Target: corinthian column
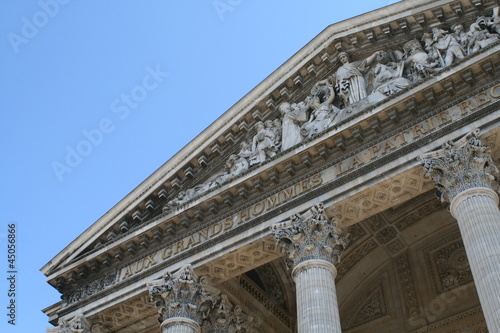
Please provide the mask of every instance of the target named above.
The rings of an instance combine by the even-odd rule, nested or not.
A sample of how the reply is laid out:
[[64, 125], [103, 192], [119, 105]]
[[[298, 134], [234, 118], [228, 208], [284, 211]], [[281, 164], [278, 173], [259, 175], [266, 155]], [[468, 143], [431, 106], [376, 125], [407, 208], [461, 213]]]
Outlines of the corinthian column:
[[323, 204], [317, 204], [303, 214], [295, 215], [285, 222], [273, 226], [275, 239], [283, 246], [283, 251], [288, 254], [287, 264], [292, 267], [292, 275], [296, 285], [298, 328], [299, 333], [341, 332], [341, 328], [336, 294], [335, 279], [337, 272], [336, 267], [347, 243], [347, 235], [341, 231], [333, 220], [329, 221], [323, 212]]
[[200, 333], [202, 321], [207, 318], [209, 312], [211, 311], [219, 297], [219, 291], [208, 286], [204, 277], [200, 278], [197, 276], [190, 265], [186, 265], [173, 274], [167, 273], [163, 279], [158, 280], [148, 283], [148, 288], [151, 298], [159, 309], [161, 328], [161, 333]]
[[479, 130], [476, 130], [454, 143], [449, 141], [442, 150], [426, 154], [421, 157], [423, 166], [427, 176], [432, 178], [438, 190], [438, 197], [443, 201], [450, 203], [450, 213], [457, 219], [481, 304], [488, 328], [490, 332], [500, 332], [500, 212], [498, 206], [499, 200], [497, 183], [499, 172], [492, 162], [489, 151], [478, 138]]

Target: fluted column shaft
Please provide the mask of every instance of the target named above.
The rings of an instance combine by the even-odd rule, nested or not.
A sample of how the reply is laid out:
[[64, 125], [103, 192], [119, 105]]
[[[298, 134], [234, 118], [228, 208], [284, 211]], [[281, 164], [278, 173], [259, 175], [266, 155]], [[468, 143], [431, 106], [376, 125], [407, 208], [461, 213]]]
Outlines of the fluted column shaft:
[[317, 204], [302, 214], [296, 214], [288, 220], [273, 226], [274, 236], [278, 243], [283, 245], [282, 249], [288, 256], [286, 260], [289, 266], [293, 268], [292, 275], [296, 283], [296, 293], [298, 328], [298, 333], [341, 333], [341, 328], [335, 284], [336, 270], [335, 265], [339, 263], [342, 254], [348, 242], [348, 235], [339, 228], [335, 219], [329, 220], [324, 213], [323, 204]]
[[498, 206], [499, 200], [497, 192], [499, 188], [498, 181], [500, 174], [491, 157], [489, 149], [479, 140], [479, 130], [477, 129], [455, 142], [447, 142], [443, 149], [425, 154], [420, 158], [427, 177], [431, 177], [438, 190], [437, 194], [442, 201], [450, 202], [450, 212], [457, 220], [472, 273], [489, 332], [500, 332], [500, 212]]
[[457, 220], [460, 229], [479, 297], [488, 328], [490, 332], [500, 332], [500, 212], [498, 208], [498, 195], [489, 188], [472, 188], [457, 195], [451, 203], [450, 208], [451, 213]]
[[338, 309], [336, 289], [335, 284], [336, 270], [333, 264], [322, 260], [308, 260], [295, 267], [293, 274], [296, 285], [298, 332], [318, 333], [329, 332], [341, 332], [340, 318]]
[[188, 318], [180, 317], [175, 317], [165, 320], [161, 325], [161, 333], [199, 333], [201, 332], [200, 326], [195, 321]]

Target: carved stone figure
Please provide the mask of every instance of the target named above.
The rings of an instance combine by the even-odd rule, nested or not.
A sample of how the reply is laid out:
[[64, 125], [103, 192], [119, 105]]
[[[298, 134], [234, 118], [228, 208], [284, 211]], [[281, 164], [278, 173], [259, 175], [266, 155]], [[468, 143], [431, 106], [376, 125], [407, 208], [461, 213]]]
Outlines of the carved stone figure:
[[[335, 97], [335, 92], [330, 79], [318, 81], [311, 91], [317, 94], [308, 100], [310, 100], [309, 104], [313, 109], [308, 121], [301, 126], [301, 135], [305, 138], [311, 137], [321, 132], [330, 127], [338, 114], [340, 110], [332, 105], [332, 103]], [[319, 91], [325, 92], [325, 99], [322, 103], [319, 95]], [[322, 85], [327, 89], [320, 89]]]
[[250, 164], [252, 165], [264, 162], [267, 157], [272, 157], [276, 155], [277, 148], [274, 143], [274, 133], [271, 129], [267, 129], [263, 123], [260, 121], [255, 124], [257, 134], [253, 137], [252, 146], [252, 155], [250, 158]]
[[283, 102], [278, 108], [282, 117], [255, 123], [257, 134], [250, 140], [242, 141], [239, 153], [229, 156], [223, 169], [201, 184], [180, 192], [163, 208], [163, 212], [169, 212], [204, 193], [223, 184], [240, 175], [254, 165], [259, 164], [276, 155], [279, 150], [284, 151], [315, 135], [324, 131], [350, 113], [359, 111], [405, 89], [414, 83], [425, 79], [438, 70], [448, 66], [470, 54], [479, 50], [499, 40], [500, 19], [496, 8], [491, 18], [479, 17], [466, 33], [462, 24], [454, 24], [451, 32], [438, 28], [424, 34], [421, 40], [424, 46], [416, 39], [405, 43], [402, 50], [397, 48], [376, 52], [362, 61], [350, 62], [347, 53], [341, 52], [338, 57], [342, 64], [333, 75], [316, 83], [311, 90], [311, 94], [301, 101], [294, 103]]
[[252, 154], [252, 149], [251, 145], [248, 141], [244, 140], [240, 145], [240, 150], [238, 154], [238, 156], [246, 158], [249, 158]]
[[176, 197], [170, 201], [168, 203], [163, 209], [164, 213], [166, 211], [170, 211], [175, 207], [180, 206], [185, 203], [194, 198], [196, 191], [194, 188], [189, 189], [184, 191], [180, 191]]
[[272, 129], [275, 135], [275, 145], [278, 149], [281, 147], [282, 133], [282, 123], [280, 119], [278, 118], [277, 118], [273, 120], [273, 125]]
[[488, 20], [484, 17], [479, 17], [469, 28], [468, 34], [469, 38], [469, 54], [475, 53], [481, 49], [486, 47], [498, 41], [498, 35], [490, 33], [487, 28], [487, 24]]
[[349, 62], [349, 57], [347, 53], [341, 52], [338, 57], [342, 64], [337, 70], [335, 74], [335, 82], [338, 93], [342, 100], [345, 107], [361, 100], [367, 96], [367, 86], [363, 75], [369, 70], [369, 66], [379, 57], [383, 56], [385, 52], [379, 51], [362, 61]]
[[462, 24], [456, 24], [452, 26], [453, 35], [455, 39], [459, 42], [463, 49], [466, 55], [467, 53], [469, 40], [464, 28]]
[[214, 181], [219, 185], [221, 185], [236, 177], [244, 172], [249, 169], [249, 164], [246, 158], [233, 154], [232, 154], [227, 161], [225, 167], [225, 172]]
[[459, 60], [465, 58], [465, 51], [459, 41], [454, 34], [451, 34], [444, 30], [437, 28], [432, 28], [434, 45], [433, 46], [437, 51], [439, 58], [442, 67], [450, 66], [455, 60]]
[[420, 80], [424, 79], [434, 72], [436, 67], [438, 66], [438, 62], [437, 62], [424, 51], [419, 41], [415, 40], [412, 40], [406, 43], [405, 43], [403, 48], [406, 55], [405, 66], [407, 69], [407, 76], [412, 82], [416, 82]]
[[403, 62], [399, 63], [392, 62], [387, 64], [377, 64], [374, 70], [375, 76], [375, 82], [374, 86], [375, 90], [381, 93], [386, 96], [392, 95], [406, 88], [411, 85], [410, 81], [402, 76], [403, 72], [404, 64]]
[[492, 33], [500, 34], [500, 17], [498, 12], [500, 7], [496, 7], [494, 10], [493, 17], [489, 18], [490, 19], [486, 21], [487, 26]]
[[296, 104], [293, 108], [289, 103], [285, 102], [280, 105], [279, 109], [282, 115], [282, 130], [281, 151], [286, 150], [291, 147], [294, 146], [302, 141], [302, 137], [300, 132], [300, 128], [301, 124], [307, 121], [307, 110], [304, 102], [300, 102], [303, 104], [299, 106]]

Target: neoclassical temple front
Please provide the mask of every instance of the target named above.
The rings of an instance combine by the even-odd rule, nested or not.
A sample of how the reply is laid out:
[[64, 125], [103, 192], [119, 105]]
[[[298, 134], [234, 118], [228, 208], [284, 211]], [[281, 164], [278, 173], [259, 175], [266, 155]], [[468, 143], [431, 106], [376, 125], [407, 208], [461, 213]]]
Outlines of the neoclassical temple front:
[[44, 309], [52, 326], [46, 332], [69, 333], [104, 332], [145, 333], [246, 332], [272, 333], [381, 332], [500, 333], [500, 216], [498, 190], [500, 159], [500, 3], [495, 0], [407, 0], [331, 25], [239, 101], [42, 268], [48, 282], [62, 294], [60, 301]]

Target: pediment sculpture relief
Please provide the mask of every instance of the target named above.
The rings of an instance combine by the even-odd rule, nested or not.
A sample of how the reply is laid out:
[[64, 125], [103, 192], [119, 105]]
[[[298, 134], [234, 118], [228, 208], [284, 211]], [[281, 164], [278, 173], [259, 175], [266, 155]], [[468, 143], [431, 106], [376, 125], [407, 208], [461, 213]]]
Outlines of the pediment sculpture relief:
[[292, 102], [283, 102], [278, 106], [279, 115], [273, 120], [258, 121], [254, 126], [254, 135], [240, 144], [240, 152], [229, 156], [222, 171], [214, 175], [204, 183], [182, 191], [164, 206], [163, 211], [169, 212], [210, 190], [226, 183], [244, 173], [249, 169], [323, 132], [345, 119], [410, 87], [428, 78], [435, 73], [499, 41], [500, 21], [497, 7], [492, 17], [480, 17], [465, 30], [463, 24], [456, 24], [448, 28], [436, 27], [424, 34], [420, 40], [415, 39], [408, 41], [399, 48], [378, 51], [365, 58], [357, 61], [351, 61], [349, 54], [341, 52], [337, 55], [340, 65], [330, 76], [315, 83], [309, 94], [304, 100]]

